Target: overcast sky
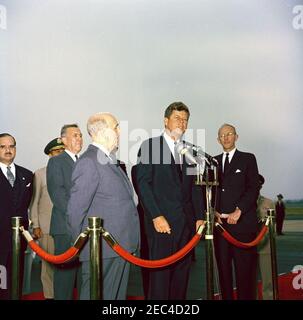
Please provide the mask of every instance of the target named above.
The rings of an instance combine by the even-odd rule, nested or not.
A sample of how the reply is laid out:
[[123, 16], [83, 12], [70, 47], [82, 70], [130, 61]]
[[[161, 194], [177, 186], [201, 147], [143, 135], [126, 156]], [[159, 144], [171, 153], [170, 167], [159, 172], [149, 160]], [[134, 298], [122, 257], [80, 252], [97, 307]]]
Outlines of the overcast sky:
[[[206, 152], [216, 155], [222, 151], [216, 139], [218, 126], [226, 122], [234, 124], [239, 132], [238, 149], [256, 154], [260, 171], [266, 178], [263, 194], [273, 198], [280, 192], [288, 199], [303, 198], [303, 126], [303, 29], [297, 29], [298, 14], [293, 13], [295, 5], [303, 5], [303, 1], [267, 0], [140, 0], [0, 0], [0, 132], [10, 132], [16, 137], [18, 145], [16, 163], [34, 170], [45, 165], [48, 159], [43, 153], [44, 146], [58, 135], [62, 124], [76, 122], [80, 125], [85, 137], [84, 151], [89, 142], [85, 127], [87, 119], [91, 114], [101, 111], [110, 111], [121, 121], [128, 121], [128, 130], [122, 130], [122, 141], [126, 141], [129, 149], [139, 147], [134, 140], [139, 128], [151, 134], [152, 129], [162, 129], [164, 109], [173, 101], [182, 101], [189, 106], [191, 113], [189, 128], [196, 130], [205, 129]], [[3, 29], [3, 15], [6, 10], [6, 25]], [[128, 162], [127, 155], [121, 154], [121, 159]]]

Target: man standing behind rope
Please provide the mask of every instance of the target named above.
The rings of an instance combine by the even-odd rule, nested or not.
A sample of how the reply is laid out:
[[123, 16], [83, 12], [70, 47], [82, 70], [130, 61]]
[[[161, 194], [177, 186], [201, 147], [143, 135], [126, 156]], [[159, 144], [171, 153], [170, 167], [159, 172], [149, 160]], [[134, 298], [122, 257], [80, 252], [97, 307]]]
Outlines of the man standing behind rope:
[[[52, 209], [53, 206], [47, 190], [46, 175], [46, 167], [43, 167], [34, 172], [33, 195], [30, 210], [30, 218], [33, 224], [33, 234], [39, 241], [40, 246], [50, 254], [54, 254], [54, 241], [51, 235], [49, 234]], [[47, 299], [54, 299], [53, 278], [53, 266], [48, 262], [42, 259], [41, 278], [44, 296]], [[62, 153], [65, 148], [60, 138], [55, 138], [47, 144], [43, 152], [50, 157], [56, 156]]]
[[[193, 230], [203, 224], [203, 202], [200, 194], [196, 195], [194, 187], [194, 176], [188, 174], [189, 165], [185, 162], [185, 157], [176, 152], [176, 144], [180, 141], [186, 129], [190, 113], [188, 108], [183, 102], [175, 102], [167, 107], [164, 116], [165, 131], [161, 136], [150, 139], [143, 142], [138, 154], [138, 164], [133, 169], [134, 184], [145, 213], [145, 222], [149, 251], [149, 258], [153, 260], [168, 257], [185, 246], [193, 235]], [[167, 267], [150, 271], [148, 300], [185, 300], [188, 283], [191, 259], [192, 255], [187, 255], [181, 260]]]
[[[223, 124], [218, 131], [218, 142], [223, 146], [223, 153], [215, 157], [219, 163], [219, 186], [217, 192], [217, 197], [215, 206], [217, 219], [229, 233], [241, 242], [250, 242], [256, 237], [257, 229], [257, 217], [256, 213], [257, 199], [259, 191], [258, 174], [258, 170], [256, 160], [253, 154], [241, 152], [237, 150], [235, 144], [238, 138], [235, 127], [229, 124]], [[219, 232], [215, 232], [215, 250], [219, 274], [220, 284], [223, 299], [229, 300], [233, 299], [233, 273], [232, 262], [234, 265], [234, 269], [236, 277], [237, 295], [238, 299], [245, 300], [255, 300], [255, 295], [257, 256], [257, 252], [256, 247], [246, 249], [238, 248], [223, 238]]]
[[[132, 186], [126, 174], [117, 163], [115, 153], [118, 148], [120, 132], [119, 124], [114, 116], [108, 113], [98, 113], [88, 118], [87, 129], [93, 141], [76, 165], [72, 177], [72, 184], [71, 195], [68, 207], [68, 217], [74, 240], [88, 225], [88, 217], [97, 216], [102, 218], [104, 228], [114, 236], [121, 246], [131, 253], [135, 252], [139, 245], [139, 222], [138, 213], [133, 198], [133, 191]], [[103, 239], [102, 244], [102, 252], [103, 300], [126, 300], [127, 287], [130, 267], [129, 263], [115, 253]], [[82, 283], [80, 300], [90, 300], [90, 279], [89, 246], [87, 243], [80, 256], [82, 263]]]
[[[61, 130], [61, 139], [65, 147], [65, 151], [59, 155], [49, 159], [47, 167], [47, 186], [49, 194], [53, 204], [50, 228], [50, 234], [53, 236], [55, 245], [55, 255], [63, 254], [71, 245], [71, 235], [67, 225], [67, 217], [66, 213], [68, 200], [69, 200], [71, 184], [71, 177], [74, 165], [78, 158], [78, 154], [81, 150], [83, 141], [81, 132], [77, 124], [69, 124], [63, 126]], [[80, 276], [78, 275], [79, 271], [79, 264], [75, 263], [70, 263], [60, 266], [54, 266], [54, 296], [55, 300], [72, 300], [75, 283]]]
[[[263, 300], [273, 300], [273, 296], [272, 273], [271, 262], [270, 243], [269, 236], [267, 233], [264, 238], [258, 246], [259, 260], [258, 258], [259, 263], [259, 267], [261, 275], [262, 285], [262, 292]], [[263, 219], [267, 217], [267, 209], [274, 209], [274, 204], [272, 200], [265, 197], [260, 194], [257, 201], [257, 215], [259, 219]], [[259, 174], [259, 184], [260, 192], [265, 181], [264, 177]]]
[[[22, 223], [26, 229], [28, 226], [28, 208], [31, 200], [33, 188], [32, 184], [33, 176], [32, 172], [25, 168], [17, 165], [14, 162], [16, 154], [16, 141], [14, 137], [7, 133], [0, 133], [0, 194], [1, 198], [0, 213], [0, 265], [6, 267], [7, 276], [5, 281], [1, 277], [0, 296], [0, 300], [8, 300], [11, 298], [12, 274], [12, 231], [11, 218], [18, 216], [22, 217]], [[20, 268], [21, 280], [23, 277], [24, 253], [26, 246], [24, 239], [22, 239], [21, 244]], [[22, 279], [20, 282], [20, 286], [22, 289]]]

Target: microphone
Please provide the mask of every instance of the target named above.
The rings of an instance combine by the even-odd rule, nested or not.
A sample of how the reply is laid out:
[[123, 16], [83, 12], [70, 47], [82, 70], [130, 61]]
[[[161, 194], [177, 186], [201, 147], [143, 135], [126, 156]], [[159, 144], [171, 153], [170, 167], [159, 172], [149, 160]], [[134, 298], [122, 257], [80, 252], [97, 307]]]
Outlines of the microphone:
[[218, 166], [219, 163], [218, 163], [217, 159], [216, 159], [212, 156], [207, 153], [199, 146], [194, 145], [187, 142], [186, 141], [186, 145], [188, 145], [193, 151], [197, 152], [197, 155], [199, 155], [205, 158], [207, 163], [210, 165], [211, 163], [214, 166]]
[[190, 152], [189, 148], [190, 147], [185, 145], [181, 142], [178, 142], [175, 147], [177, 152], [183, 156], [184, 155], [186, 159], [191, 163], [189, 164], [195, 164], [197, 165], [200, 161], [199, 162], [197, 161], [198, 159], [194, 157], [192, 153]]

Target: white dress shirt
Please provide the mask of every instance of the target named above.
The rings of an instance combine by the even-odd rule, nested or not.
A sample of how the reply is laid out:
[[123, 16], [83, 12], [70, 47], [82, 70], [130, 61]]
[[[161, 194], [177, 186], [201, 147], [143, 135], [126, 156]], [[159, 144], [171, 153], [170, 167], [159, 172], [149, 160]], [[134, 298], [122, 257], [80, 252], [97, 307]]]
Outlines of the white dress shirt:
[[229, 163], [231, 163], [233, 157], [236, 150], [236, 148], [234, 148], [234, 149], [228, 152], [223, 151], [225, 152], [223, 152], [222, 165], [222, 171], [224, 171], [224, 165], [227, 152], [229, 155]]
[[[163, 136], [168, 145], [171, 152], [175, 160], [176, 160], [175, 157], [175, 144], [181, 141], [179, 140], [176, 141], [171, 138], [166, 132], [167, 131], [164, 131]], [[181, 156], [179, 160], [182, 159]], [[181, 164], [181, 161], [180, 162]]]
[[[7, 178], [7, 169], [8, 165], [4, 164], [5, 163], [0, 162], [0, 166], [2, 171], [6, 178]], [[9, 166], [11, 171], [15, 178], [16, 178], [16, 168], [14, 164], [15, 163], [11, 163]]]

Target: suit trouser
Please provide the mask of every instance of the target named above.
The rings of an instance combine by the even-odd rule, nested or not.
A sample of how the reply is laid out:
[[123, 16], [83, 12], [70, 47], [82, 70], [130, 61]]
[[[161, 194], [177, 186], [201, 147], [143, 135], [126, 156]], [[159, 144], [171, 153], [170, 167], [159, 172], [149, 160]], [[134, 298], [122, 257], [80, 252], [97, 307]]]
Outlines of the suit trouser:
[[[54, 287], [53, 280], [54, 268], [52, 264], [42, 259], [41, 280], [42, 283], [44, 296], [46, 299], [50, 299], [54, 298]], [[43, 234], [43, 235], [39, 241], [41, 247], [47, 252], [53, 255], [55, 251], [54, 246], [54, 241], [53, 237], [48, 234]]]
[[[73, 300], [73, 292], [75, 285], [78, 289], [78, 295], [81, 287], [81, 267], [78, 261], [71, 261], [73, 262], [61, 265], [54, 265], [54, 296], [55, 300]], [[54, 235], [55, 253], [57, 255], [63, 253], [71, 247], [72, 243], [71, 236], [65, 235]]]
[[[186, 295], [189, 277], [189, 274], [191, 262], [191, 255], [187, 254], [184, 258], [169, 266], [158, 269], [150, 269], [149, 290], [148, 300], [182, 300], [186, 299]], [[150, 259], [152, 260], [164, 258], [169, 256], [176, 252], [180, 249], [184, 247], [186, 243], [190, 240], [191, 233], [189, 228], [181, 223], [174, 227], [171, 234], [154, 232], [152, 237], [148, 238], [150, 251]]]
[[[123, 259], [119, 257], [112, 258], [108, 258], [102, 259], [102, 263], [103, 295], [103, 300], [125, 300], [126, 298], [130, 267], [130, 264]], [[90, 300], [90, 261], [82, 261], [82, 283], [80, 299], [83, 300]]]
[[285, 214], [281, 214], [277, 213], [276, 216], [276, 230], [278, 235], [282, 233], [284, 218], [285, 218]]
[[[257, 258], [257, 249], [254, 247], [247, 249], [239, 248], [229, 243], [220, 233], [221, 232], [215, 230], [215, 239], [214, 237], [216, 259], [219, 273], [220, 284], [223, 300], [233, 300], [233, 272], [232, 263], [234, 267], [236, 279], [237, 295], [238, 300], [256, 300], [256, 280]], [[255, 233], [250, 233], [248, 234], [238, 234], [233, 236], [238, 240], [244, 242], [251, 242], [255, 237]]]

